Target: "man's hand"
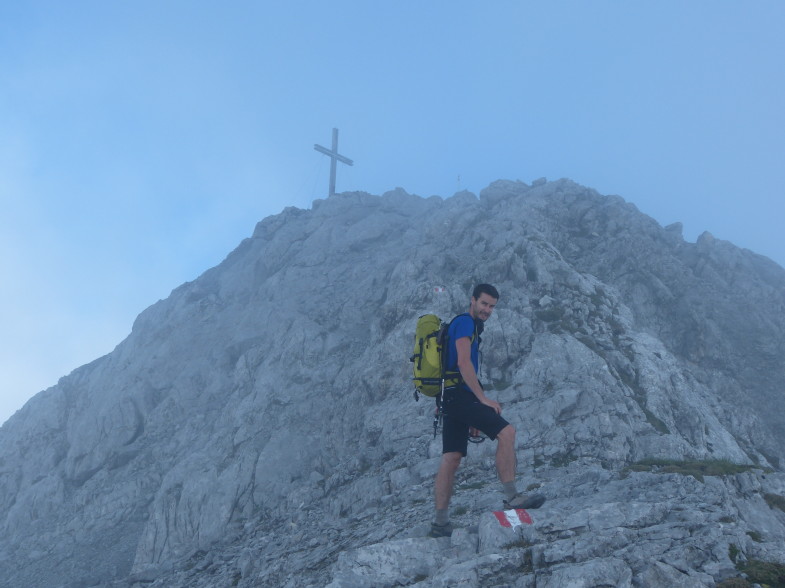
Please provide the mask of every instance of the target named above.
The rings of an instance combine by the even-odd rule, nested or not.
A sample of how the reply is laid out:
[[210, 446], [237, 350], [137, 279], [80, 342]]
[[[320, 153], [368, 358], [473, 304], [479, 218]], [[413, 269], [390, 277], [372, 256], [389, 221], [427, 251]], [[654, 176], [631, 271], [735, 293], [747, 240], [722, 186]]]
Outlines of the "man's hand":
[[501, 406], [497, 401], [490, 399], [486, 397], [482, 401], [481, 399], [481, 403], [492, 408], [500, 415], [501, 413]]

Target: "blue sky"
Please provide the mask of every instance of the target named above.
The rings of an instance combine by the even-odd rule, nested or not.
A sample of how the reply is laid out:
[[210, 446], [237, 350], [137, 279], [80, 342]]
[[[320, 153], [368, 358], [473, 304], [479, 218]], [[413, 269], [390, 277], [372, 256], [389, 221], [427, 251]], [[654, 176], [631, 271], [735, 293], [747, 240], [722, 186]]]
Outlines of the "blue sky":
[[785, 3], [778, 1], [494, 1], [428, 0], [379, 3], [355, 1], [230, 2], [139, 0], [132, 2], [30, 1], [0, 3], [0, 217], [0, 423], [29, 398], [75, 368], [111, 351], [130, 331], [134, 318], [145, 308], [222, 260], [263, 218], [290, 206], [305, 208], [326, 194], [329, 159], [313, 150], [314, 142], [329, 146], [332, 127], [340, 128], [340, 152], [356, 161], [353, 167], [338, 165], [338, 191], [363, 190], [377, 194], [399, 187], [423, 196], [480, 190], [496, 179], [570, 178], [606, 194], [619, 194], [664, 225], [683, 221], [687, 241], [706, 231], [785, 264], [785, 244], [781, 236], [785, 163]]

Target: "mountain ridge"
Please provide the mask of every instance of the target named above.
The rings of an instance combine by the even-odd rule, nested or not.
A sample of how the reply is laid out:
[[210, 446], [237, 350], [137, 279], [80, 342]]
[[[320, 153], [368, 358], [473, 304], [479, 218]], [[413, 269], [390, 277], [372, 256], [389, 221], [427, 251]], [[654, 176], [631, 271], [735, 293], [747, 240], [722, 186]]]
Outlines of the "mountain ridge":
[[[32, 400], [0, 429], [0, 522], [0, 561], [11, 570], [6, 585], [208, 585], [217, 579], [238, 585], [326, 585], [444, 585], [460, 559], [469, 585], [489, 585], [488, 569], [509, 585], [554, 585], [576, 573], [610, 574], [621, 584], [680, 573], [699, 586], [733, 575], [729, 544], [743, 557], [785, 561], [777, 541], [785, 537], [785, 519], [762, 498], [785, 495], [780, 465], [783, 456], [783, 375], [785, 271], [762, 257], [704, 234], [693, 244], [684, 242], [677, 225], [664, 228], [619, 197], [606, 197], [566, 179], [553, 182], [495, 182], [479, 193], [422, 199], [399, 188], [378, 197], [357, 191], [315, 201], [310, 211], [292, 208], [265, 219], [223, 262], [139, 314], [131, 333], [113, 352], [84, 366]], [[562, 511], [545, 509], [519, 551], [500, 552], [503, 540], [481, 515], [495, 500], [490, 442], [467, 460], [464, 485], [488, 484], [457, 491], [456, 500], [470, 522], [448, 548], [417, 535], [430, 516], [430, 486], [439, 451], [430, 434], [429, 405], [410, 401], [408, 356], [414, 319], [427, 310], [445, 316], [464, 310], [473, 283], [494, 282], [503, 297], [485, 332], [484, 380], [522, 434], [517, 447], [523, 483], [539, 484]], [[646, 459], [728, 461], [749, 469], [703, 482], [679, 475], [626, 469]], [[711, 515], [682, 513], [681, 528], [711, 528], [705, 539], [679, 536], [669, 515], [677, 505], [669, 490], [689, 504], [704, 505]], [[575, 516], [604, 528], [598, 540], [614, 556], [598, 558], [588, 533], [573, 531], [571, 556], [563, 543]], [[604, 505], [630, 503], [619, 526], [606, 528], [592, 512], [591, 493], [606, 497]], [[685, 561], [643, 531], [668, 535], [668, 540], [710, 555]], [[359, 561], [382, 557], [412, 564], [402, 576], [378, 564], [375, 577]], [[624, 551], [614, 533], [638, 544]], [[646, 490], [647, 501], [636, 495], [631, 479]], [[640, 537], [622, 530], [639, 526]]]

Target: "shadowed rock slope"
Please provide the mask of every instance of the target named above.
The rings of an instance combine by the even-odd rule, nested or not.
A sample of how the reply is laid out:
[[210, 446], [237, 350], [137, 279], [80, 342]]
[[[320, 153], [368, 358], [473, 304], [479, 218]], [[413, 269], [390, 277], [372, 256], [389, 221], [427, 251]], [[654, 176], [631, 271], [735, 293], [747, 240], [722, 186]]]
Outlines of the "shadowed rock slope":
[[[623, 200], [563, 180], [547, 183], [495, 182], [477, 197], [465, 191], [447, 199], [417, 197], [398, 189], [380, 197], [348, 192], [267, 218], [225, 261], [141, 313], [130, 335], [112, 353], [82, 367], [33, 399], [0, 429], [0, 585], [5, 586], [496, 586], [714, 586], [752, 560], [785, 563], [785, 389], [785, 271], [772, 261], [704, 233], [696, 244], [684, 242], [678, 225], [663, 228]], [[483, 280], [496, 284], [503, 296], [484, 333], [482, 379], [518, 431], [519, 486], [537, 487], [550, 498], [531, 524], [508, 531], [489, 514], [502, 505], [490, 441], [472, 448], [460, 474], [452, 511], [460, 528], [451, 539], [425, 539], [440, 444], [431, 437], [431, 402], [413, 401], [408, 360], [415, 318], [428, 311], [447, 317], [465, 310], [472, 285]]]

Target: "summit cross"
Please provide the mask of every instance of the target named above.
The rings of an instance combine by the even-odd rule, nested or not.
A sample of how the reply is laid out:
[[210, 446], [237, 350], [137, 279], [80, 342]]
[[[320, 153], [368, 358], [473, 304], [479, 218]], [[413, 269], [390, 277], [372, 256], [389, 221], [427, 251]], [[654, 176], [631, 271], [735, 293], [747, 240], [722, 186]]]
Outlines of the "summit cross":
[[328, 196], [332, 196], [335, 194], [336, 172], [337, 162], [339, 161], [353, 167], [353, 160], [343, 156], [338, 153], [338, 128], [332, 128], [332, 148], [331, 150], [317, 144], [314, 145], [314, 149], [330, 157], [331, 161], [330, 177], [329, 192]]

